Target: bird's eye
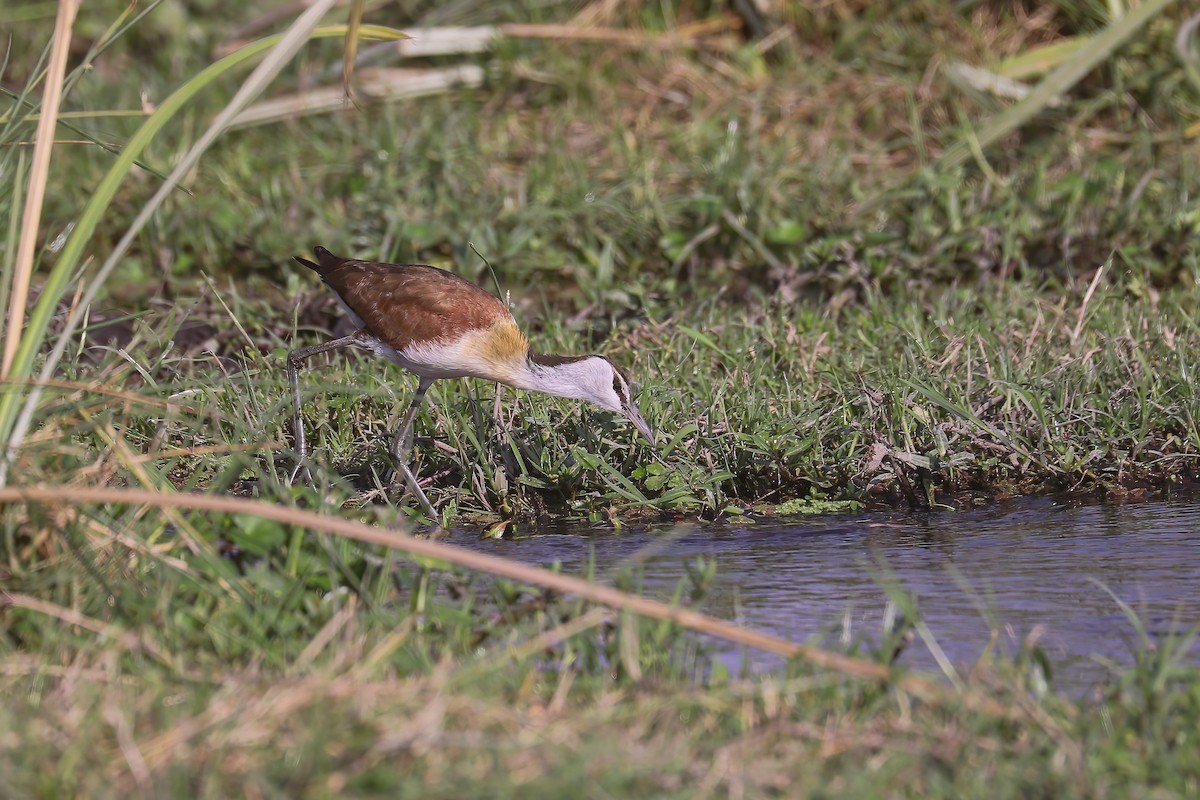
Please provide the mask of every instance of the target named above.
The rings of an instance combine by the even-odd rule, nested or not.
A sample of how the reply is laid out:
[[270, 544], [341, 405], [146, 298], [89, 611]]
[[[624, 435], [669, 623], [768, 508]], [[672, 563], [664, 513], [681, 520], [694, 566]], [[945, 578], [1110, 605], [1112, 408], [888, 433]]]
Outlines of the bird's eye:
[[614, 375], [613, 382], [613, 388], [614, 392], [623, 403], [628, 403], [628, 398], [625, 389], [620, 378]]

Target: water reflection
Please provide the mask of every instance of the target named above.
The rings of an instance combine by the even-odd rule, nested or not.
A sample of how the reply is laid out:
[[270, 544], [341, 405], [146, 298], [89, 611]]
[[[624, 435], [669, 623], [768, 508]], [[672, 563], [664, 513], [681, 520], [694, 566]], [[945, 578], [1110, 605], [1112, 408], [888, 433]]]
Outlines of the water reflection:
[[[706, 601], [706, 611], [802, 642], [818, 637], [830, 642], [845, 634], [877, 640], [888, 596], [882, 586], [893, 582], [916, 597], [921, 615], [950, 659], [959, 666], [974, 663], [988, 646], [993, 630], [1000, 630], [999, 645], [1014, 653], [1023, 638], [1040, 625], [1039, 645], [1052, 658], [1059, 688], [1084, 688], [1108, 675], [1099, 658], [1127, 663], [1136, 632], [1108, 591], [1133, 607], [1153, 636], [1200, 624], [1200, 504], [1163, 502], [1121, 506], [1085, 506], [1048, 499], [1010, 501], [972, 512], [891, 513], [819, 518], [784, 524], [653, 530], [634, 534], [587, 530], [548, 533], [514, 541], [458, 542], [538, 565], [561, 561], [568, 573], [577, 573], [593, 557], [601, 576], [641, 556], [645, 592], [662, 596], [672, 588], [697, 556], [717, 560], [717, 579]], [[903, 656], [908, 663], [924, 668], [935, 668], [929, 649], [918, 640]]]

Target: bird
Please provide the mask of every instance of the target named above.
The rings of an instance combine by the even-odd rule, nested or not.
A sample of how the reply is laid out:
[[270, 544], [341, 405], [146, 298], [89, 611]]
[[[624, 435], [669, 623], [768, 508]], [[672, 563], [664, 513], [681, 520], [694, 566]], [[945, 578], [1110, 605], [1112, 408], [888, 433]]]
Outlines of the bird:
[[321, 246], [314, 247], [315, 262], [296, 255], [295, 261], [317, 273], [342, 306], [355, 330], [348, 335], [288, 352], [287, 364], [295, 415], [293, 430], [296, 458], [292, 481], [307, 467], [308, 451], [302, 420], [299, 372], [305, 361], [318, 354], [354, 346], [381, 357], [417, 375], [417, 389], [398, 426], [389, 451], [397, 472], [431, 520], [438, 515], [419, 485], [410, 465], [415, 417], [432, 383], [439, 379], [473, 377], [561, 397], [582, 400], [624, 417], [653, 444], [655, 435], [633, 401], [630, 381], [625, 372], [604, 355], [548, 355], [535, 353], [504, 302], [473, 283], [451, 272], [427, 265], [402, 265], [340, 257]]

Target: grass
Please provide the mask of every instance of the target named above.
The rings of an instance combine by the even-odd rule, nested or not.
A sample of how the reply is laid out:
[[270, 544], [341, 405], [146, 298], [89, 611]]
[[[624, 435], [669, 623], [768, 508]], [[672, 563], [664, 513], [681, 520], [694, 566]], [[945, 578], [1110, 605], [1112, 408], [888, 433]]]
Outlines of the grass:
[[[519, 582], [483, 578], [418, 561], [394, 561], [382, 550], [327, 533], [307, 541], [298, 572], [290, 576], [279, 548], [238, 561], [183, 546], [188, 527], [229, 531], [238, 521], [210, 512], [177, 517], [170, 529], [145, 540], [128, 532], [166, 521], [140, 498], [114, 493], [104, 505], [26, 506], [28, 516], [6, 513], [6, 585], [1, 683], [7, 696], [0, 713], [6, 732], [0, 757], [12, 796], [185, 794], [204, 797], [251, 793], [288, 796], [470, 794], [557, 796], [584, 781], [593, 795], [719, 796], [791, 793], [869, 796], [1065, 795], [1120, 796], [1151, 791], [1186, 797], [1198, 776], [1192, 737], [1200, 694], [1186, 636], [1161, 639], [1104, 690], [1100, 702], [1081, 703], [1048, 691], [1034, 677], [1035, 653], [975, 665], [958, 689], [920, 690], [930, 684], [900, 671], [882, 682], [798, 659], [779, 672], [751, 680], [734, 678], [707, 656], [707, 642], [678, 627], [611, 612]], [[689, 572], [674, 592], [677, 600], [703, 601], [703, 578]]]
[[[495, 387], [466, 381], [440, 382], [418, 421], [418, 463], [436, 505], [467, 519], [536, 518], [551, 512], [595, 517], [654, 509], [716, 515], [811, 499], [914, 506], [971, 503], [1018, 493], [1072, 491], [1122, 498], [1193, 487], [1200, 455], [1195, 354], [1200, 346], [1196, 303], [1185, 295], [1140, 300], [1125, 279], [1110, 285], [1111, 268], [1074, 295], [1035, 298], [1001, 283], [990, 291], [938, 290], [907, 306], [876, 295], [838, 312], [799, 312], [785, 305], [747, 310], [709, 302], [682, 313], [652, 307], [639, 321], [619, 324], [599, 345], [643, 381], [639, 405], [665, 434], [658, 449], [637, 440], [620, 420], [575, 404], [507, 390], [495, 405]], [[315, 487], [290, 486], [290, 407], [282, 361], [294, 330], [276, 314], [278, 300], [249, 299], [214, 284], [212, 299], [189, 306], [190, 338], [174, 313], [141, 318], [103, 370], [80, 355], [46, 408], [59, 433], [28, 444], [16, 470], [31, 477], [46, 464], [69, 475], [85, 470], [125, 484], [247, 493], [284, 502], [350, 504], [385, 497], [387, 436], [415, 383], [411, 376], [366, 356], [320, 358], [304, 375], [307, 420], [319, 479]], [[598, 345], [552, 316], [543, 319], [534, 342], [549, 352], [583, 352]], [[333, 303], [314, 289], [306, 313], [332, 327], [338, 315]], [[111, 392], [82, 404], [79, 387], [92, 379]], [[188, 353], [173, 344], [189, 338], [210, 351]]]
[[[1086, 702], [1045, 688], [1034, 651], [965, 671], [953, 686], [817, 641], [770, 676], [733, 676], [708, 654], [714, 626], [679, 609], [703, 603], [707, 567], [694, 569], [660, 607], [548, 573], [460, 562], [451, 550], [388, 533], [364, 540], [347, 531], [410, 529], [416, 509], [386, 492], [385, 442], [413, 380], [363, 356], [315, 359], [303, 382], [317, 481], [292, 487], [285, 351], [333, 332], [338, 309], [288, 258], [320, 243], [339, 253], [442, 265], [477, 279], [493, 270], [541, 351], [609, 353], [643, 384], [639, 405], [664, 438], [653, 450], [605, 413], [473, 382], [440, 382], [418, 420], [419, 471], [447, 526], [508, 534], [559, 516], [623, 525], [662, 515], [742, 516], [902, 504], [938, 510], [1020, 493], [1076, 491], [1125, 500], [1193, 490], [1200, 473], [1196, 353], [1200, 353], [1195, 55], [1176, 33], [1193, 30], [1179, 4], [1064, 1], [1043, 8], [939, 3], [783, 5], [764, 39], [745, 38], [724, 6], [626, 3], [598, 21], [624, 31], [624, 45], [506, 36], [487, 54], [461, 58], [487, 67], [484, 88], [229, 131], [223, 122], [262, 85], [274, 97], [333, 75], [343, 45], [316, 41], [289, 59], [299, 40], [343, 31], [310, 17], [276, 38], [216, 0], [116, 12], [85, 3], [69, 38], [50, 45], [52, 7], [0, 11], [19, 30], [1, 73], [9, 104], [0, 111], [0, 293], [10, 320], [30, 319], [1, 389], [6, 501], [0, 504], [0, 767], [11, 795], [400, 796], [541, 795], [771, 796], [1192, 795], [1200, 778], [1194, 743], [1200, 684], [1187, 656], [1193, 634], [1137, 643], [1130, 666]], [[568, 23], [580, 9], [568, 3], [463, 4], [412, 17], [401, 5], [350, 9], [365, 36], [430, 24]], [[35, 141], [44, 65], [66, 57], [60, 141], [53, 152], [40, 205]], [[958, 60], [1031, 82], [1029, 99], [1011, 105], [948, 67]], [[174, 20], [192, 11], [213, 22], [180, 40]], [[33, 254], [34, 315], [16, 300]], [[668, 37], [700, 20], [710, 33], [685, 43]], [[223, 61], [213, 53], [246, 36], [259, 42]], [[60, 502], [12, 499], [35, 484]], [[83, 322], [64, 336], [69, 311]]]

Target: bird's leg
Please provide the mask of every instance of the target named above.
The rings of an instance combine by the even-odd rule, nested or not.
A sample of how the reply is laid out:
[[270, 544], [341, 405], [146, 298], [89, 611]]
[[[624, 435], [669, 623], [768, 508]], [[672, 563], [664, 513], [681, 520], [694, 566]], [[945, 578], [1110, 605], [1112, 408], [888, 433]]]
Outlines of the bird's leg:
[[392, 457], [399, 462], [407, 464], [413, 447], [413, 428], [416, 415], [424, 401], [428, 390], [433, 383], [433, 379], [421, 377], [417, 388], [408, 408], [402, 418], [397, 429], [391, 453]]
[[356, 333], [348, 336], [312, 346], [294, 349], [287, 356], [288, 377], [291, 385], [294, 408], [293, 433], [295, 445], [296, 464], [289, 480], [294, 483], [298, 475], [303, 471], [308, 482], [313, 480], [307, 465], [308, 450], [301, 413], [301, 398], [299, 382], [299, 369], [305, 360], [313, 356], [324, 352], [341, 349], [357, 342]]
[[428, 516], [436, 522], [438, 518], [437, 513], [419, 485], [410, 465], [410, 459], [413, 447], [413, 428], [416, 415], [425, 398], [427, 392], [434, 380], [430, 378], [420, 377], [416, 392], [397, 429], [390, 452], [395, 466], [393, 485], [397, 483], [396, 476], [402, 477], [412, 493]]

